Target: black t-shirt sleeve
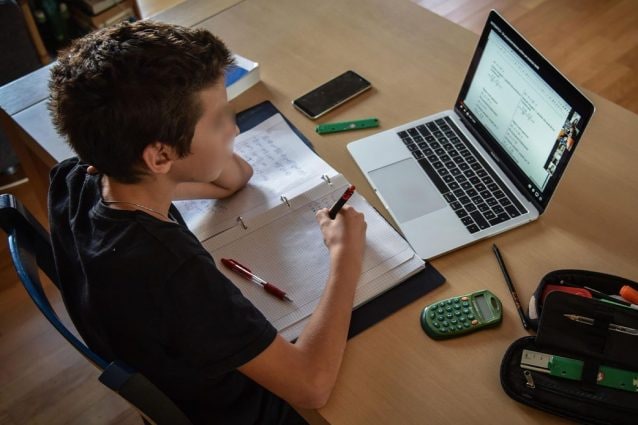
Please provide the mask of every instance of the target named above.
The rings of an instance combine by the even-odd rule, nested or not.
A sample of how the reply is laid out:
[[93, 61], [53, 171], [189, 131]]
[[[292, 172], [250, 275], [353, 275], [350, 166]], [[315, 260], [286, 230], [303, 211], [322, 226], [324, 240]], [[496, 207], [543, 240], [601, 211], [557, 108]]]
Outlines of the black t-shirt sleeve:
[[217, 268], [212, 258], [206, 255], [196, 255], [187, 261], [169, 278], [166, 302], [169, 310], [170, 326], [175, 344], [182, 359], [212, 378], [233, 370], [253, 359], [271, 344], [278, 332], [263, 315]]

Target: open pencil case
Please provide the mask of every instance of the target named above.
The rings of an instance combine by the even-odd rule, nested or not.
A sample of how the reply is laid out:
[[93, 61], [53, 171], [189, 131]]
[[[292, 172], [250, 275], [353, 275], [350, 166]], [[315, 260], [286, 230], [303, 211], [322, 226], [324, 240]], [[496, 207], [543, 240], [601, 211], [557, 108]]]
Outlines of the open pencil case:
[[[638, 309], [597, 297], [588, 298], [584, 286], [607, 295], [618, 294], [621, 287], [626, 285], [638, 291], [638, 284], [623, 278], [593, 272], [573, 270], [562, 270], [549, 273], [542, 280], [530, 303], [530, 310], [536, 307], [540, 320], [530, 320], [532, 326], [537, 329], [537, 335], [520, 338], [509, 347], [502, 360], [500, 374], [502, 388], [511, 398], [526, 405], [585, 424], [638, 424]], [[547, 290], [548, 285], [569, 286], [569, 292]]]

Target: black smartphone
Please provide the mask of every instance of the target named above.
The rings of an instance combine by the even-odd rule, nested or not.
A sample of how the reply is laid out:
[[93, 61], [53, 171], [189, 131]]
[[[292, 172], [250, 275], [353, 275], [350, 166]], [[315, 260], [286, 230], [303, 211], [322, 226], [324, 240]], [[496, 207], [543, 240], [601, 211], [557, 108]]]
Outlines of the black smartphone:
[[311, 119], [315, 119], [334, 109], [349, 100], [362, 93], [371, 87], [370, 82], [353, 71], [350, 70], [342, 74], [293, 101], [293, 105], [299, 110]]

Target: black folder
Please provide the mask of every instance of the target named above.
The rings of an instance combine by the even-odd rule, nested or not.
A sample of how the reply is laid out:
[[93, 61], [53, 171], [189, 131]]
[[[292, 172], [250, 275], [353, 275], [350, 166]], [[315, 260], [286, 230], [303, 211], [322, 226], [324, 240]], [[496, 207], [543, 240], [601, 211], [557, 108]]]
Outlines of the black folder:
[[[377, 297], [357, 308], [353, 311], [348, 338], [353, 337], [361, 332], [444, 283], [445, 279], [429, 262], [423, 270]], [[295, 134], [307, 145], [314, 150], [310, 141], [269, 101], [265, 101], [237, 114], [237, 124], [241, 132], [249, 130], [279, 112]], [[414, 317], [415, 323], [419, 317]]]

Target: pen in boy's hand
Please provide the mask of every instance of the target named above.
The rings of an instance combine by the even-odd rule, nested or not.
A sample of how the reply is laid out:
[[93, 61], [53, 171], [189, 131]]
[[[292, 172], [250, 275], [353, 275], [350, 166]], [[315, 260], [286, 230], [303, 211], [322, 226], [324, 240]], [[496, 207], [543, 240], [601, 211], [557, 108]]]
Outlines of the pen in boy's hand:
[[350, 185], [346, 190], [339, 200], [333, 205], [329, 212], [329, 217], [334, 220], [337, 214], [343, 206], [350, 198], [355, 190], [355, 185]]

